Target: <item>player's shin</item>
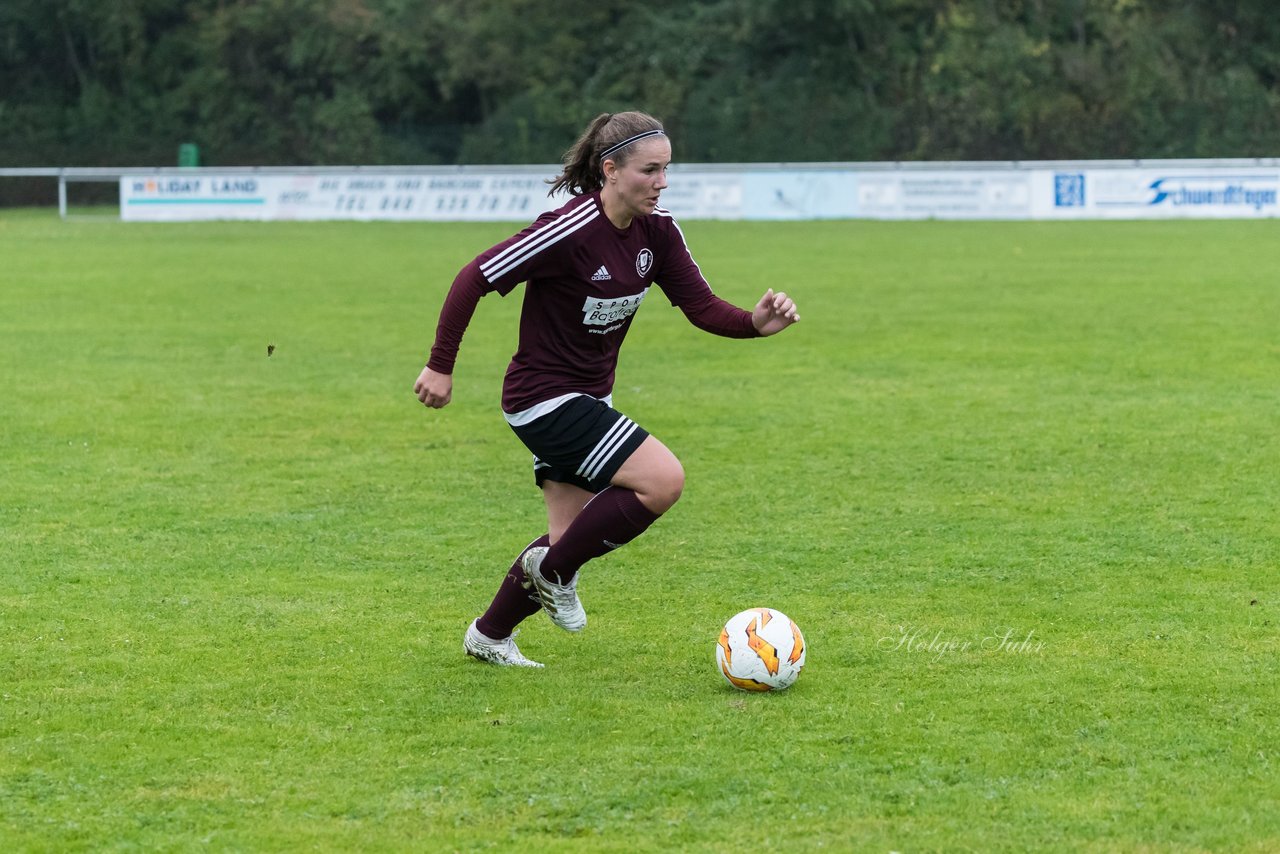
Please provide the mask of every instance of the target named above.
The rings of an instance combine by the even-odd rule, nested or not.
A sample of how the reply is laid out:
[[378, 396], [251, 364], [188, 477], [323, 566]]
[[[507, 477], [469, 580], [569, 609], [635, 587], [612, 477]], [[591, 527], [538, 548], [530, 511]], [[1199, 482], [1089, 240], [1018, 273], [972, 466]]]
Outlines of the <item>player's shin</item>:
[[541, 606], [536, 593], [527, 579], [522, 564], [522, 557], [530, 549], [549, 545], [549, 537], [544, 534], [529, 544], [516, 559], [504, 577], [487, 611], [477, 620], [477, 628], [486, 636], [495, 640], [500, 640], [509, 637], [520, 622], [539, 611]]
[[649, 510], [640, 500], [634, 491], [616, 486], [608, 486], [587, 503], [562, 536], [548, 551], [540, 566], [543, 575], [562, 584], [568, 583], [584, 563], [629, 542], [646, 530], [660, 515]]

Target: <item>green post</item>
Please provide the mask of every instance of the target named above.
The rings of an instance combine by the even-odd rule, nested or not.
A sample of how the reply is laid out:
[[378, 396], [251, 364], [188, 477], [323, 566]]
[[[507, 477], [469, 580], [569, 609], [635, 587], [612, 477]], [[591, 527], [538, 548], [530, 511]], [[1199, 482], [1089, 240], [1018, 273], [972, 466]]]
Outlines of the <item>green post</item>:
[[197, 145], [193, 143], [184, 143], [179, 145], [178, 154], [178, 167], [199, 167], [199, 150]]

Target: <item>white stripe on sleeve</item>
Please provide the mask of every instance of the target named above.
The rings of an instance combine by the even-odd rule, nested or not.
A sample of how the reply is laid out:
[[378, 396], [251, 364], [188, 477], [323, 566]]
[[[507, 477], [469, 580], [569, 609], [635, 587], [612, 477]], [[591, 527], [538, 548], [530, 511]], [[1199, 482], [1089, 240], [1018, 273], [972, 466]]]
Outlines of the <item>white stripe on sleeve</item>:
[[589, 203], [570, 213], [560, 217], [512, 244], [479, 266], [480, 270], [489, 284], [598, 217], [599, 213], [594, 203]]

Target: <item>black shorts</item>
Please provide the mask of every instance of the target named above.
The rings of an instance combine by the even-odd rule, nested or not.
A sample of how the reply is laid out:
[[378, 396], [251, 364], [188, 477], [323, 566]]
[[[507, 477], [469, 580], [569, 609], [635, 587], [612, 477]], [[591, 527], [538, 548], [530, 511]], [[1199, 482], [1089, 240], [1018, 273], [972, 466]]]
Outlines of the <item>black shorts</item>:
[[599, 399], [584, 395], [571, 399], [551, 412], [521, 426], [512, 426], [513, 431], [533, 454], [535, 481], [539, 487], [547, 480], [574, 485], [595, 493], [607, 487], [620, 467], [649, 435], [643, 428]]

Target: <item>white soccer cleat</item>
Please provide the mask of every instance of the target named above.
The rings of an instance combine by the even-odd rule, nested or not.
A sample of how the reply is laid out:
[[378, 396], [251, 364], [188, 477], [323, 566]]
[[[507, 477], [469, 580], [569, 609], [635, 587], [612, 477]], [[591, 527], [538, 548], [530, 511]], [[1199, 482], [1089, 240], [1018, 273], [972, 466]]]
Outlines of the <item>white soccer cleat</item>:
[[478, 630], [477, 621], [473, 621], [464, 635], [463, 647], [466, 654], [485, 662], [505, 666], [512, 666], [536, 668], [543, 668], [543, 664], [531, 660], [522, 655], [514, 641], [515, 635], [502, 640], [492, 640]]
[[555, 583], [541, 574], [541, 564], [548, 551], [548, 547], [535, 547], [527, 551], [521, 561], [527, 578], [532, 582], [544, 609], [554, 624], [568, 631], [575, 632], [580, 631], [586, 626], [587, 616], [576, 591], [577, 575], [567, 584]]

